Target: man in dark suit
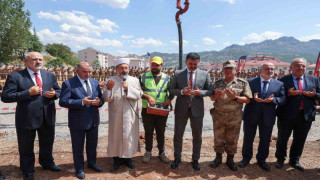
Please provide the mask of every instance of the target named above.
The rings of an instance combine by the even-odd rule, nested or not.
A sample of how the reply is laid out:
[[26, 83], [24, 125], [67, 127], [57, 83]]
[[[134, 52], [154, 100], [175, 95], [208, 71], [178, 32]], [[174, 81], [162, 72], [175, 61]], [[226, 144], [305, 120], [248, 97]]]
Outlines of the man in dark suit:
[[37, 52], [29, 52], [24, 60], [24, 62], [27, 68], [23, 70], [15, 72], [9, 75], [5, 83], [5, 84], [1, 100], [6, 103], [17, 102], [15, 121], [18, 143], [20, 159], [20, 169], [24, 175], [24, 179], [34, 179], [33, 173], [34, 169], [35, 156], [33, 151], [36, 132], [38, 133], [39, 143], [39, 162], [43, 169], [47, 169], [53, 171], [61, 171], [60, 167], [56, 166], [53, 160], [52, 151], [55, 133], [56, 110], [54, 101], [60, 96], [60, 87], [59, 87], [55, 77], [52, 73], [41, 69], [43, 65], [43, 56]]
[[84, 159], [83, 155], [85, 138], [86, 140], [86, 151], [87, 155], [88, 167], [95, 171], [100, 172], [103, 170], [96, 164], [96, 152], [98, 140], [98, 127], [100, 122], [99, 109], [104, 103], [102, 96], [101, 90], [98, 81], [90, 78], [92, 72], [92, 68], [90, 64], [86, 62], [80, 62], [76, 70], [77, 74], [78, 75], [62, 83], [61, 95], [59, 105], [63, 107], [69, 108], [68, 115], [68, 126], [70, 129], [72, 144], [73, 156], [76, 173], [76, 177], [80, 179], [85, 179], [84, 166]]
[[198, 161], [200, 157], [200, 153], [202, 141], [202, 133], [204, 110], [204, 104], [203, 97], [208, 96], [213, 94], [213, 90], [209, 73], [208, 72], [197, 69], [198, 65], [200, 62], [200, 56], [196, 53], [189, 53], [187, 56], [185, 61], [187, 68], [176, 72], [171, 82], [170, 94], [177, 96], [175, 111], [174, 143], [174, 155], [175, 159], [173, 163], [171, 164], [171, 168], [177, 168], [181, 160], [181, 156], [183, 140], [183, 136], [188, 119], [190, 118], [190, 122], [192, 131], [193, 141], [192, 167], [196, 170], [200, 170], [200, 166]]
[[288, 140], [293, 131], [293, 139], [292, 144], [290, 150], [290, 159], [289, 164], [300, 171], [304, 171], [304, 167], [300, 165], [299, 160], [302, 154], [305, 142], [313, 121], [315, 120], [316, 111], [316, 107], [315, 100], [320, 99], [320, 85], [319, 81], [317, 77], [304, 74], [306, 69], [306, 60], [303, 58], [296, 58], [291, 62], [290, 69], [292, 70], [292, 74], [284, 76], [279, 80], [284, 83], [284, 87], [286, 95], [287, 103], [284, 105], [278, 106], [277, 110], [278, 122], [277, 121], [278, 129], [278, 138], [276, 148], [277, 146], [275, 155], [277, 159], [276, 164], [276, 168], [282, 168], [287, 154], [287, 148]]
[[269, 154], [269, 150], [270, 140], [272, 133], [273, 125], [275, 124], [276, 114], [276, 106], [285, 103], [285, 95], [283, 83], [279, 81], [272, 78], [274, 71], [274, 64], [270, 63], [266, 63], [261, 66], [260, 70], [261, 76], [250, 79], [248, 81], [254, 98], [245, 107], [243, 116], [244, 126], [244, 137], [242, 149], [242, 154], [243, 158], [239, 165], [241, 167], [245, 167], [250, 161], [253, 155], [253, 143], [256, 133], [257, 126], [259, 126], [259, 141], [258, 152], [256, 157], [258, 164], [262, 169], [266, 171], [270, 171], [270, 167], [266, 163], [265, 161]]

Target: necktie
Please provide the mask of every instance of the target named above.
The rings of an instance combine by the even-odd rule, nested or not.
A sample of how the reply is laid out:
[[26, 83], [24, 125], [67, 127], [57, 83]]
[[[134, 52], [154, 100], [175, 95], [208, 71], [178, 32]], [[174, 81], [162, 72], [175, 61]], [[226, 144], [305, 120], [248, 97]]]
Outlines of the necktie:
[[[297, 78], [298, 83], [298, 87], [300, 91], [303, 91], [303, 86], [302, 85], [301, 78]], [[300, 109], [304, 109], [303, 98], [301, 101]]]
[[265, 99], [267, 94], [267, 84], [270, 82], [266, 81], [263, 81], [264, 85], [263, 83], [262, 97], [262, 99]]
[[189, 81], [188, 84], [190, 89], [193, 89], [193, 72], [192, 71], [188, 72], [190, 73]]
[[88, 83], [88, 80], [84, 80], [84, 81], [86, 85], [87, 93], [89, 97], [90, 95], [91, 97], [92, 93], [91, 89]]
[[[42, 87], [42, 83], [39, 77], [38, 78], [38, 73], [34, 73], [36, 81], [37, 86], [39, 86], [42, 90], [43, 85]], [[42, 91], [41, 94], [42, 96]]]

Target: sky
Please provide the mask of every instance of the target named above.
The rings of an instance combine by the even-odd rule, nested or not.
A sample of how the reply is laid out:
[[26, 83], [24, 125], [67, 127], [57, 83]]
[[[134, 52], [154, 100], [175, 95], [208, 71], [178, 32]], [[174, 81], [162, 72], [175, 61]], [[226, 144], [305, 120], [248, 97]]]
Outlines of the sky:
[[[61, 43], [67, 45], [75, 52], [88, 47], [92, 47], [100, 51], [123, 57], [129, 53], [143, 55], [149, 52], [178, 53], [178, 32], [175, 20], [176, 8], [176, 0], [25, 0], [25, 10], [29, 10], [31, 14], [32, 28], [36, 29], [37, 34], [43, 44], [54, 43]], [[303, 41], [308, 41], [312, 39], [320, 39], [320, 17], [318, 11], [320, 0], [190, 0], [189, 10], [181, 16], [183, 38], [184, 42], [183, 53], [220, 50], [233, 44], [243, 45], [250, 43], [257, 43], [267, 39], [276, 39], [282, 36], [291, 36]], [[181, 0], [181, 6], [184, 7], [184, 0]]]

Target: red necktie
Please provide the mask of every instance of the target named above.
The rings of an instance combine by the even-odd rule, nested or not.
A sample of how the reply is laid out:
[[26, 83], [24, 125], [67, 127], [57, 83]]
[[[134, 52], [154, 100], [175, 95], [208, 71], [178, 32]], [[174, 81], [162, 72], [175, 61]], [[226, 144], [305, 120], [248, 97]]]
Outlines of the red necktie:
[[[302, 85], [301, 78], [297, 78], [299, 90], [302, 91], [303, 91], [303, 86]], [[303, 99], [302, 101], [301, 99], [301, 102], [300, 109], [304, 109]]]
[[189, 81], [188, 85], [189, 83], [189, 89], [193, 89], [193, 72], [192, 71], [188, 72], [190, 73]]
[[[42, 90], [42, 83], [39, 77], [38, 78], [38, 73], [34, 73], [36, 81], [37, 86], [39, 86]], [[41, 94], [42, 96], [42, 91]]]

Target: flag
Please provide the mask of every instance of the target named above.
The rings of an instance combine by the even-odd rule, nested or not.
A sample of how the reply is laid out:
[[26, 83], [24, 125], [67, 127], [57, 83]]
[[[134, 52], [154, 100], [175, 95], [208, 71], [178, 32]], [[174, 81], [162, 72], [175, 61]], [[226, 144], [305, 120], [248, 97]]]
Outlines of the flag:
[[148, 62], [150, 65], [150, 54], [151, 53], [147, 52], [148, 58]]
[[320, 51], [319, 53], [316, 64], [315, 71], [314, 72], [314, 76], [317, 76], [318, 73], [316, 72], [319, 70], [320, 66]]
[[239, 58], [237, 70], [244, 70], [245, 66], [246, 58], [248, 56], [242, 56]]

